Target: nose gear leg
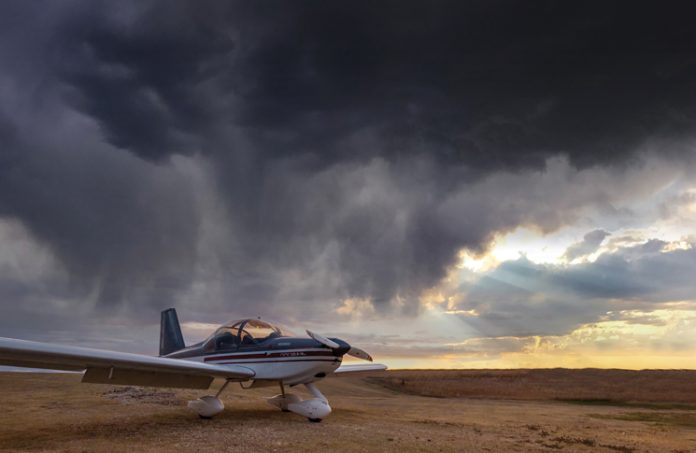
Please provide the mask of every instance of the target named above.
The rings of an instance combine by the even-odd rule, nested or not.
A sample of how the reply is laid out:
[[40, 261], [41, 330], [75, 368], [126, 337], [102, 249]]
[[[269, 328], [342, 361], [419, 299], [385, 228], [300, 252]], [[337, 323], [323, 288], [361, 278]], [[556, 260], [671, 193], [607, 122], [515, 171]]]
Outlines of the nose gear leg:
[[284, 385], [282, 381], [279, 382], [281, 394], [265, 399], [269, 404], [280, 409], [284, 412], [291, 412], [288, 408], [289, 404], [301, 402], [303, 400], [297, 395], [285, 392]]

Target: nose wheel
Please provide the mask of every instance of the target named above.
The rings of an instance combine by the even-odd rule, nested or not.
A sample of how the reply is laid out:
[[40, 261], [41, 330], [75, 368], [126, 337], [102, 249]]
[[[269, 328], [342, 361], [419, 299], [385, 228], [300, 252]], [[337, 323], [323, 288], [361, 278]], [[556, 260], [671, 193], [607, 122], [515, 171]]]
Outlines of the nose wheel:
[[267, 399], [268, 403], [280, 409], [284, 412], [292, 412], [305, 417], [312, 423], [319, 423], [325, 417], [331, 413], [331, 408], [323, 394], [311, 383], [305, 384], [305, 386], [314, 397], [303, 401], [298, 395], [285, 393], [282, 381], [280, 384], [281, 394], [271, 398]]

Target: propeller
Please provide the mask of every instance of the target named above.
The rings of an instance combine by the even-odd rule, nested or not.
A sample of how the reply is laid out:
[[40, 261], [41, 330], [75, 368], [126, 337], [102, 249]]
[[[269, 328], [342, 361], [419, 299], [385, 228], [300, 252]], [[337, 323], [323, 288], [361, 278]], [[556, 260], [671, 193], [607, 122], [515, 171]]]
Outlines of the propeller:
[[365, 351], [359, 348], [350, 346], [351, 347], [347, 353], [347, 354], [360, 359], [366, 360], [372, 362], [373, 358]]
[[[331, 349], [340, 349], [343, 347], [336, 342], [312, 331], [306, 329], [306, 333], [313, 339], [321, 344], [326, 346]], [[371, 356], [366, 352], [359, 348], [348, 345], [349, 347], [346, 353], [347, 354], [354, 357], [372, 362], [373, 360]]]
[[341, 348], [339, 344], [323, 336], [313, 332], [309, 330], [306, 330], [306, 332], [311, 338], [328, 347], [331, 349], [336, 349]]

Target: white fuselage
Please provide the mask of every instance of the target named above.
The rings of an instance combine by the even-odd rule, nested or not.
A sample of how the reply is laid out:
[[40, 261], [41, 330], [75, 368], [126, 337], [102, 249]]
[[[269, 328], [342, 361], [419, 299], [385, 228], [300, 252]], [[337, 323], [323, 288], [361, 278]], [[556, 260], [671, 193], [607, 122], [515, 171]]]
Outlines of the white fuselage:
[[322, 378], [336, 370], [341, 364], [342, 358], [333, 355], [331, 351], [324, 348], [304, 348], [299, 349], [272, 351], [227, 352], [187, 358], [190, 360], [218, 365], [235, 365], [247, 367], [255, 372], [254, 381], [281, 381], [285, 384], [290, 385], [313, 382]]

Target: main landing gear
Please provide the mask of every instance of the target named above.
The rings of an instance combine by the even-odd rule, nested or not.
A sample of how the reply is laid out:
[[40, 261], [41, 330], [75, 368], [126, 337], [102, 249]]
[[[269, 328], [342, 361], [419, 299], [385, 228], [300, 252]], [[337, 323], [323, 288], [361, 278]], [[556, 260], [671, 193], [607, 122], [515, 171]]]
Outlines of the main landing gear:
[[266, 400], [268, 403], [280, 409], [285, 412], [292, 412], [305, 417], [311, 422], [317, 423], [330, 414], [332, 410], [327, 400], [324, 396], [316, 387], [313, 383], [304, 384], [308, 391], [312, 394], [314, 398], [303, 400], [297, 395], [286, 393], [282, 381], [280, 384], [281, 394], [275, 396]]
[[[278, 408], [285, 412], [292, 412], [305, 417], [311, 422], [317, 423], [330, 414], [332, 410], [327, 400], [324, 396], [316, 387], [313, 383], [304, 384], [307, 389], [313, 397], [304, 401], [299, 395], [284, 392], [286, 391], [282, 382], [280, 384], [281, 394], [275, 396], [267, 399], [267, 402], [273, 406]], [[188, 407], [194, 411], [203, 419], [209, 419], [223, 411], [224, 405], [222, 401], [219, 397], [230, 382], [229, 380], [225, 382], [214, 396], [204, 396], [196, 400], [188, 401]]]
[[203, 419], [211, 419], [211, 418], [224, 410], [224, 403], [219, 398], [219, 396], [231, 381], [227, 380], [225, 382], [218, 391], [215, 396], [208, 395], [188, 402], [188, 407], [198, 413], [199, 417]]

